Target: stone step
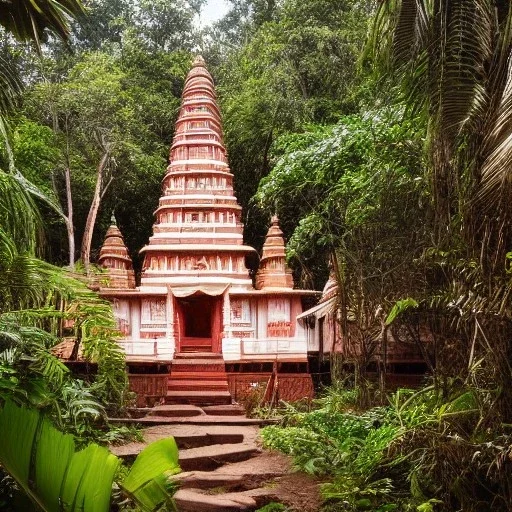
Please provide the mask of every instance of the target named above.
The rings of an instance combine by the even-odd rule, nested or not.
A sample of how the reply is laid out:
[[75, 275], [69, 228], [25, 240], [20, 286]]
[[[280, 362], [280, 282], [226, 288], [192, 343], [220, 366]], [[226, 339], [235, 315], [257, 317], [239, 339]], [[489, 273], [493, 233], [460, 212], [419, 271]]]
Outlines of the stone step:
[[[188, 345], [187, 348], [188, 349], [180, 353], [184, 355], [185, 356], [191, 354], [195, 354], [200, 353], [205, 354], [209, 353], [207, 349], [211, 348], [211, 344], [204, 343], [206, 344], [202, 344]], [[218, 357], [218, 354], [214, 354], [217, 355]]]
[[222, 405], [206, 406], [202, 408], [203, 412], [208, 415], [217, 416], [245, 416], [245, 410], [243, 406], [238, 405], [234, 404], [229, 405]]
[[231, 395], [228, 390], [202, 391], [190, 391], [168, 391], [167, 395], [164, 398], [165, 404], [180, 404], [203, 405], [230, 404], [231, 402]]
[[198, 470], [205, 471], [212, 471], [224, 464], [238, 462], [250, 459], [260, 451], [254, 444], [238, 444], [219, 444], [203, 447], [181, 450], [179, 454], [179, 462], [180, 466], [183, 471], [194, 471]]
[[[270, 480], [272, 480], [282, 475], [281, 471], [270, 470], [254, 474], [250, 472], [240, 472], [235, 469], [239, 463], [234, 463], [214, 471], [194, 471], [182, 472], [171, 477], [171, 480], [179, 484], [180, 489], [190, 488], [203, 489], [221, 488], [230, 492], [237, 492], [254, 489], [260, 487]], [[233, 468], [233, 472], [230, 473], [223, 470]]]
[[137, 424], [146, 426], [153, 425], [216, 425], [243, 426], [256, 425], [261, 426], [274, 424], [278, 423], [279, 419], [267, 419], [247, 418], [243, 416], [225, 416], [203, 415], [205, 416], [187, 417], [179, 418], [167, 417], [149, 416], [141, 418], [108, 418], [109, 423], [124, 424]]
[[218, 359], [223, 360], [222, 355], [217, 353], [208, 352], [200, 351], [189, 351], [185, 352], [177, 352], [173, 355], [175, 359]]
[[214, 371], [216, 370], [208, 371], [191, 371], [187, 369], [182, 370], [184, 371], [173, 371], [170, 376], [170, 379], [174, 380], [179, 379], [192, 379], [190, 380], [198, 379], [225, 380], [227, 380], [227, 375], [225, 371]]
[[178, 375], [181, 373], [221, 373], [226, 375], [226, 370], [223, 365], [217, 364], [208, 365], [206, 368], [204, 365], [186, 364], [176, 367], [173, 367], [170, 375]]
[[171, 480], [178, 483], [180, 489], [191, 488], [205, 489], [220, 488], [231, 491], [236, 490], [247, 490], [246, 484], [251, 483], [245, 480], [248, 475], [230, 474], [219, 474], [214, 471], [189, 471], [187, 472], [182, 472], [171, 477]]
[[170, 379], [168, 382], [168, 389], [170, 392], [175, 391], [206, 391], [218, 391], [216, 390], [228, 391], [228, 386], [227, 381], [217, 380], [176, 380]]
[[[198, 448], [215, 445], [233, 445], [243, 443], [244, 439], [243, 434], [237, 433], [207, 433], [186, 434], [175, 433], [173, 436], [180, 450], [185, 450], [194, 448]], [[120, 446], [113, 446], [109, 447], [110, 451], [119, 457], [126, 459], [134, 459], [148, 444], [141, 442], [135, 442]]]
[[175, 374], [179, 372], [196, 372], [200, 373], [209, 372], [216, 372], [225, 373], [225, 366], [224, 362], [209, 362], [209, 360], [182, 360], [178, 361], [180, 362], [172, 363], [171, 370], [171, 374]]
[[149, 416], [172, 417], [182, 417], [180, 418], [199, 416], [206, 414], [202, 409], [196, 406], [190, 405], [176, 405], [161, 405], [153, 407], [146, 415]]
[[213, 495], [203, 494], [190, 489], [181, 489], [173, 496], [179, 512], [226, 512], [247, 511], [256, 510], [257, 506], [256, 500], [250, 496], [242, 495], [239, 496], [235, 495], [231, 496], [223, 495]]

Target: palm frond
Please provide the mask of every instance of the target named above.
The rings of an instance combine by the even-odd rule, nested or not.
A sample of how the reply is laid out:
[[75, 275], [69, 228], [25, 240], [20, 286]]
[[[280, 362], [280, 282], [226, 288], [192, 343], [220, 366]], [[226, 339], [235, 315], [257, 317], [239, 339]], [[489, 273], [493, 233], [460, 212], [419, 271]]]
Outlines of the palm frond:
[[476, 202], [487, 212], [500, 211], [506, 206], [510, 213], [509, 203], [512, 176], [511, 172], [512, 160], [512, 61], [510, 57], [512, 49], [512, 9], [509, 9], [507, 18], [497, 43], [497, 47], [492, 69], [489, 71], [490, 85], [493, 94], [486, 116], [484, 129], [484, 137], [481, 152], [484, 158], [480, 171], [480, 186], [476, 196]]
[[12, 64], [9, 60], [2, 56], [0, 56], [0, 113], [4, 114], [16, 105], [18, 101], [22, 86], [20, 78], [16, 68]]
[[16, 38], [25, 41], [30, 40], [35, 41], [38, 47], [45, 30], [49, 29], [64, 39], [67, 39], [69, 32], [69, 22], [72, 17], [76, 17], [84, 12], [84, 8], [80, 0], [17, 0], [15, 1], [4, 1], [0, 2], [0, 24], [4, 26], [6, 30], [13, 34]]
[[411, 58], [414, 58], [416, 49], [418, 30], [418, 12], [419, 6], [417, 0], [402, 0], [398, 15], [398, 19], [393, 36], [393, 56], [394, 60], [397, 64], [410, 62]]

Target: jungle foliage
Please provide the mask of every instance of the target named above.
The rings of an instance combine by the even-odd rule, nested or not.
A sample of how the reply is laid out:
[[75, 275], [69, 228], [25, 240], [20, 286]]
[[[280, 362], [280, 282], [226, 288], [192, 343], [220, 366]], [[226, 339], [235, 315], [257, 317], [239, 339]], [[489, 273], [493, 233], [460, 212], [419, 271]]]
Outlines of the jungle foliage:
[[[330, 128], [323, 126], [283, 138], [272, 148], [278, 161], [260, 185], [256, 198], [266, 210], [299, 217], [289, 242], [290, 261], [329, 254], [339, 283], [339, 323], [344, 346], [357, 348], [344, 354], [341, 363], [355, 369], [358, 407], [368, 407], [373, 400], [385, 404], [386, 353], [388, 336], [405, 331], [423, 348], [433, 384], [411, 400], [391, 397], [397, 417], [385, 417], [362, 433], [351, 428], [364, 422], [367, 414], [389, 414], [389, 410], [371, 409], [368, 413], [339, 417], [334, 423], [321, 410], [297, 419], [291, 430], [268, 430], [268, 443], [296, 455], [301, 467], [321, 472], [337, 466], [333, 483], [324, 489], [335, 510], [509, 510], [511, 501], [508, 478], [511, 361], [510, 201], [503, 199], [510, 194], [509, 136], [510, 72], [512, 10], [508, 2], [421, 1], [381, 1], [362, 61], [368, 64], [374, 103], [361, 102], [359, 111]], [[373, 394], [364, 373], [370, 359], [377, 363], [381, 387]], [[350, 480], [361, 471], [359, 455], [374, 449], [375, 465], [368, 466], [359, 481]], [[419, 424], [410, 425], [401, 413], [418, 418]], [[368, 436], [383, 436], [382, 444]], [[390, 107], [394, 118], [384, 116]]]
[[[170, 503], [170, 492], [172, 485], [167, 481], [168, 477], [179, 472], [177, 445], [172, 437], [157, 441], [147, 446], [139, 455], [124, 478], [119, 478], [120, 460], [107, 449], [96, 444], [89, 444], [80, 451], [75, 451], [75, 442], [72, 435], [60, 433], [38, 410], [18, 407], [7, 400], [0, 411], [0, 425], [3, 435], [0, 444], [0, 461], [27, 497], [43, 512], [58, 512], [63, 511], [106, 512], [110, 510], [114, 478], [118, 481], [122, 491], [145, 511], [153, 511]], [[29, 503], [25, 503], [24, 510], [32, 509]], [[12, 488], [11, 492], [15, 495], [18, 489]]]
[[[0, 106], [0, 129], [2, 157], [0, 164], [0, 428], [2, 435], [0, 445], [0, 507], [4, 510], [76, 510], [105, 511], [110, 509], [113, 480], [120, 462], [107, 449], [88, 442], [92, 439], [106, 443], [135, 434], [129, 429], [114, 429], [107, 424], [107, 413], [117, 412], [126, 405], [128, 397], [124, 354], [116, 343], [117, 331], [110, 304], [102, 300], [81, 281], [72, 277], [62, 269], [40, 259], [42, 236], [42, 215], [37, 206], [37, 202], [62, 215], [57, 202], [23, 175], [18, 168], [6, 119], [16, 106], [21, 87], [11, 67], [5, 66], [1, 74], [3, 88]], [[152, 510], [171, 499], [166, 484], [166, 472], [177, 472], [177, 448], [172, 438], [163, 443], [148, 447], [123, 481], [125, 496], [147, 510]], [[10, 4], [1, 7], [2, 14], [9, 14], [8, 28], [17, 38], [38, 40], [46, 27], [63, 36], [68, 36], [68, 16], [80, 8], [79, 2], [45, 2], [19, 2], [14, 9]], [[83, 350], [84, 360], [97, 365], [96, 375], [87, 382], [75, 378], [51, 349], [67, 336], [74, 344], [76, 352]], [[47, 136], [33, 142], [35, 146], [47, 149], [45, 143], [52, 140], [52, 133], [35, 129]], [[75, 446], [82, 446], [81, 451], [75, 452]]]
[[262, 432], [265, 446], [291, 455], [297, 469], [322, 477], [325, 482], [322, 487], [325, 511], [404, 511], [431, 512], [437, 510], [491, 511], [508, 509], [512, 498], [510, 494], [509, 447], [512, 440], [509, 432], [482, 431], [479, 426], [487, 414], [486, 408], [495, 398], [495, 393], [468, 387], [442, 399], [432, 385], [419, 391], [400, 389], [389, 396], [388, 404], [361, 411], [358, 407], [358, 390], [347, 390], [342, 387], [329, 389], [310, 412], [290, 405], [281, 410], [283, 417], [282, 425], [265, 427]]

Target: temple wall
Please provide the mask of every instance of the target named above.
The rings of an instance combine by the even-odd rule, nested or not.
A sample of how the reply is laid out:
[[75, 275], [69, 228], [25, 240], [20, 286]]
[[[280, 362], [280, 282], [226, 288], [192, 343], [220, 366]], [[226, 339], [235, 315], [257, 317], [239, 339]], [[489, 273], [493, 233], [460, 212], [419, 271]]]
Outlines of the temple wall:
[[137, 394], [137, 407], [141, 407], [152, 406], [158, 403], [167, 393], [168, 380], [169, 376], [166, 372], [165, 374], [128, 374], [129, 384], [129, 390]]
[[[314, 395], [313, 383], [310, 374], [278, 374], [278, 393], [277, 400], [294, 401], [305, 399], [311, 399]], [[239, 402], [243, 402], [244, 398], [254, 392], [254, 386], [265, 387], [272, 373], [228, 373], [228, 381], [230, 393], [235, 401]]]
[[[169, 375], [165, 374], [129, 374], [129, 389], [137, 394], [137, 407], [152, 406], [159, 403], [166, 395]], [[278, 374], [278, 393], [277, 400], [294, 401], [305, 399], [311, 399], [314, 395], [313, 383], [310, 375], [306, 373]], [[234, 401], [241, 402], [254, 391], [255, 387], [265, 388], [271, 375], [271, 372], [257, 373], [228, 373], [227, 377], [230, 392]]]
[[[306, 331], [297, 322], [294, 317], [300, 306], [300, 298], [291, 296], [228, 296], [223, 301], [220, 324], [222, 333], [221, 348], [224, 358], [228, 362], [238, 361], [287, 360], [305, 360], [308, 349], [307, 336], [315, 335], [315, 331]], [[168, 360], [173, 359], [177, 344], [176, 316], [174, 301], [169, 301], [168, 296], [150, 296], [126, 299], [119, 298], [113, 301], [114, 311], [120, 329], [124, 336], [120, 343], [129, 359], [134, 360], [137, 356], [143, 359]]]

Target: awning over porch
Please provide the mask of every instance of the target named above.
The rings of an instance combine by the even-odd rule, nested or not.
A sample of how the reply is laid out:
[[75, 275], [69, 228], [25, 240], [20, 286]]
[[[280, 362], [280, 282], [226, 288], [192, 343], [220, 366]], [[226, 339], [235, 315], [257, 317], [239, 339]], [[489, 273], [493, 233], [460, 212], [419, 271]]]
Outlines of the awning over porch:
[[302, 323], [305, 319], [309, 317], [322, 318], [335, 309], [337, 297], [333, 297], [328, 300], [314, 307], [309, 309], [297, 316], [297, 320]]
[[223, 284], [192, 283], [190, 284], [171, 285], [170, 287], [172, 294], [176, 297], [181, 298], [190, 296], [196, 293], [202, 293], [209, 296], [217, 296], [221, 295], [225, 292], [229, 285]]

